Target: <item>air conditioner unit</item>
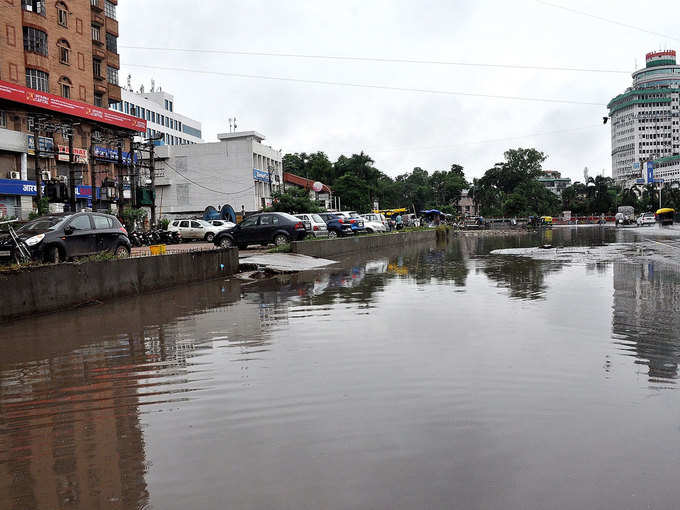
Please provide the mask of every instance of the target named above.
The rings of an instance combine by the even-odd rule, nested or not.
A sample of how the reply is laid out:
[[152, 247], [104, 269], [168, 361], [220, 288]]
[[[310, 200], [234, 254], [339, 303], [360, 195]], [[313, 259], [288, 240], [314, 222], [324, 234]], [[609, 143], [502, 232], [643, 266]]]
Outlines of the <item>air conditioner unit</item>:
[[10, 172], [9, 173], [9, 178], [15, 180], [19, 180], [21, 179], [21, 175], [20, 172], [16, 171], [12, 171]]
[[58, 181], [61, 183], [66, 183], [68, 182], [68, 178], [65, 176], [58, 176]]
[[41, 178], [43, 181], [47, 181], [51, 179], [51, 175], [49, 171], [42, 171], [41, 174]]

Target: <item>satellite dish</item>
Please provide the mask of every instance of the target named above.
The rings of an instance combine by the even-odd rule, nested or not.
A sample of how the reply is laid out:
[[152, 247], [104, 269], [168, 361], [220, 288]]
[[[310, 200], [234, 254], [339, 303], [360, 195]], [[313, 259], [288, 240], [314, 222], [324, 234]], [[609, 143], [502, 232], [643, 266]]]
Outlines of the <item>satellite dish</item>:
[[220, 219], [220, 213], [212, 206], [207, 206], [204, 212], [203, 219], [207, 221], [216, 219]]
[[236, 215], [234, 210], [230, 205], [226, 204], [222, 207], [222, 208], [220, 212], [220, 218], [224, 220], [227, 220], [233, 223], [236, 223]]
[[318, 193], [322, 191], [323, 187], [323, 185], [321, 182], [317, 181], [313, 183], [312, 188], [314, 191]]

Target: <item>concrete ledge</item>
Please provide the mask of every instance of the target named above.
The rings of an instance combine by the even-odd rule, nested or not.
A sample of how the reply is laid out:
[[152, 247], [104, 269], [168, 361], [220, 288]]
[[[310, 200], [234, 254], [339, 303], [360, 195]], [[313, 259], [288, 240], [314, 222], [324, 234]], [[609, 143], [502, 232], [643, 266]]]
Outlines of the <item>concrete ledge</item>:
[[385, 247], [407, 245], [415, 243], [436, 241], [437, 235], [435, 229], [425, 231], [403, 232], [377, 235], [362, 235], [335, 239], [312, 241], [293, 242], [291, 248], [293, 253], [323, 258], [330, 258], [347, 253], [376, 250]]
[[4, 289], [0, 309], [0, 322], [35, 313], [51, 312], [95, 301], [137, 294], [194, 282], [235, 274], [238, 270], [238, 249], [201, 251], [159, 256], [124, 259], [109, 261], [53, 265], [30, 268], [16, 272], [0, 273], [0, 288]]

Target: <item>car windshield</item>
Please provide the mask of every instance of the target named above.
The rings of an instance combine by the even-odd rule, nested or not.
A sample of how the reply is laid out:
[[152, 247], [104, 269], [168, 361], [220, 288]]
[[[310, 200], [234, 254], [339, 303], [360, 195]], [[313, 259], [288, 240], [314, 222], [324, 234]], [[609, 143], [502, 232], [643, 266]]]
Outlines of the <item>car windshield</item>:
[[33, 220], [19, 228], [17, 231], [18, 233], [25, 232], [36, 232], [54, 230], [62, 223], [67, 220], [71, 216], [46, 216]]

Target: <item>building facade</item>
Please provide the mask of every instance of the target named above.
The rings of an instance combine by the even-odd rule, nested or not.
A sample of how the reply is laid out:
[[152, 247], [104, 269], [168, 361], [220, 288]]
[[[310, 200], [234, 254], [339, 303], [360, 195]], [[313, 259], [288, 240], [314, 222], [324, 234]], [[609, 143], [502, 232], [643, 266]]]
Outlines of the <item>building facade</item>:
[[155, 156], [156, 177], [155, 181], [157, 214], [161, 217], [174, 218], [202, 215], [208, 205], [218, 209], [228, 203], [238, 213], [259, 211], [272, 204], [272, 193], [279, 190], [283, 181], [281, 152], [263, 144], [264, 136], [253, 131], [218, 134], [218, 142], [186, 145], [165, 145], [156, 147]]
[[543, 176], [538, 177], [538, 181], [542, 184], [550, 191], [558, 197], [561, 198], [563, 190], [571, 185], [571, 178], [562, 178], [560, 172], [552, 170], [543, 171]]
[[645, 163], [652, 162], [654, 167], [654, 178], [662, 178], [667, 182], [680, 182], [680, 67], [676, 62], [676, 52], [672, 50], [648, 53], [646, 57], [646, 67], [633, 73], [633, 85], [610, 101], [608, 105], [611, 122], [612, 160], [612, 171], [614, 179], [620, 184], [631, 185], [643, 177], [642, 169], [646, 167]]
[[137, 92], [122, 88], [122, 101], [111, 106], [114, 110], [145, 120], [147, 124], [146, 138], [161, 137], [162, 143], [170, 146], [203, 143], [201, 122], [176, 113], [174, 96], [161, 90], [156, 91], [153, 85], [150, 92], [144, 92], [143, 88]]
[[[6, 0], [0, 10], [0, 101], [0, 216], [16, 216], [24, 219], [35, 207], [34, 198], [42, 194], [46, 182], [55, 181], [68, 185], [74, 194], [80, 207], [92, 206], [92, 175], [95, 179], [95, 196], [109, 202], [112, 196], [97, 189], [114, 182], [121, 175], [117, 166], [119, 144], [125, 164], [130, 162], [129, 145], [135, 133], [146, 132], [146, 123], [127, 115], [109, 111], [108, 106], [120, 102], [121, 90], [118, 84], [119, 57], [117, 51], [118, 23], [116, 19], [117, 0], [68, 0], [49, 2], [34, 0]], [[69, 148], [69, 140], [73, 147], [72, 162]]]

